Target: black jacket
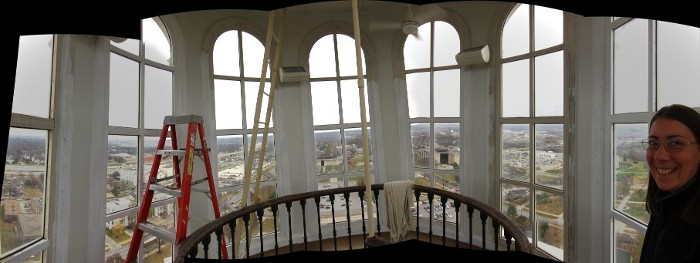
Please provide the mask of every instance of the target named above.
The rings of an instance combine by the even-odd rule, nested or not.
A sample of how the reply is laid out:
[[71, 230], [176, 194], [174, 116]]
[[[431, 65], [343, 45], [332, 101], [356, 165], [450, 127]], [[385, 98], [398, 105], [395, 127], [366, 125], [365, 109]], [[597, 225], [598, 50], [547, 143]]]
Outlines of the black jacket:
[[[700, 180], [697, 174], [693, 180], [678, 191], [672, 193], [664, 191], [659, 191], [657, 199], [661, 211], [659, 215], [651, 215], [648, 227], [646, 233], [641, 253], [640, 263], [663, 263], [700, 262], [700, 222], [685, 222], [681, 219], [681, 215], [689, 200], [693, 198], [700, 187]], [[692, 200], [696, 202], [699, 200]]]

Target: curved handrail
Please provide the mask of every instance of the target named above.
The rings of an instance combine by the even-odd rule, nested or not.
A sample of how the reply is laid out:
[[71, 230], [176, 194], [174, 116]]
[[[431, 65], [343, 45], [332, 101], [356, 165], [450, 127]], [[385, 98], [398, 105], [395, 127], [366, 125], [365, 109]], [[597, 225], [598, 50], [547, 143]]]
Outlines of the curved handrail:
[[[232, 221], [263, 209], [286, 203], [318, 197], [345, 193], [364, 192], [366, 186], [353, 186], [349, 187], [321, 190], [289, 195], [271, 199], [238, 209], [210, 222], [196, 230], [184, 239], [180, 244], [174, 262], [179, 263], [184, 263], [186, 257], [193, 249], [197, 249], [198, 244], [210, 237], [211, 234], [221, 229]], [[413, 190], [437, 195], [451, 199], [467, 205], [487, 215], [497, 222], [515, 241], [515, 249], [521, 251], [528, 253], [532, 253], [532, 247], [525, 233], [508, 218], [498, 210], [493, 208], [485, 203], [473, 198], [440, 189], [414, 184]], [[384, 189], [384, 184], [372, 184], [372, 191], [376, 192]]]

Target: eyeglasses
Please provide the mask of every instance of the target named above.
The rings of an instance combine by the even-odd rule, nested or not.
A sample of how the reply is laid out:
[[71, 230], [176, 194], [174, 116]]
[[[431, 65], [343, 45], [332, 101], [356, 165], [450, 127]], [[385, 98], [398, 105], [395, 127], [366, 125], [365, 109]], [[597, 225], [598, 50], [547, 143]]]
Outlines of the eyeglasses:
[[[681, 149], [686, 145], [697, 143], [699, 142], [696, 142], [684, 141], [680, 139], [669, 139], [663, 144], [667, 151], [677, 151]], [[657, 151], [660, 147], [661, 143], [659, 140], [651, 139], [646, 139], [648, 140], [643, 140], [641, 143], [645, 149], [653, 151]]]

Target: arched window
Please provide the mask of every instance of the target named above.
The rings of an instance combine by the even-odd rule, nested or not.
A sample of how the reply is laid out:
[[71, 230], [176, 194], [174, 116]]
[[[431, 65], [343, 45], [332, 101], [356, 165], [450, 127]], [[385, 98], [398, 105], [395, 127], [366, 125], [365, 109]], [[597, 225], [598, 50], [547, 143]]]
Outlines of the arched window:
[[[108, 149], [107, 169], [105, 190], [106, 194], [106, 208], [105, 249], [105, 259], [126, 258], [129, 242], [123, 242], [130, 237], [124, 231], [133, 231], [138, 211], [148, 178], [165, 116], [172, 115], [173, 109], [173, 74], [174, 68], [169, 34], [158, 17], [141, 20], [142, 40], [128, 39], [118, 41], [110, 40], [110, 57]], [[164, 226], [174, 232], [174, 197], [163, 193], [155, 193], [148, 220]], [[139, 250], [139, 259], [146, 260], [158, 254], [153, 251], [171, 250], [172, 245], [165, 242], [150, 242], [154, 237], [144, 232], [144, 240], [151, 245]], [[161, 161], [158, 178], [171, 177], [173, 172], [172, 165]], [[166, 147], [170, 147], [168, 138]]]
[[501, 199], [501, 210], [523, 230], [537, 248], [563, 261], [565, 254], [565, 243], [568, 238], [565, 192], [567, 165], [566, 151], [568, 138], [565, 132], [567, 126], [566, 119], [564, 64], [564, 33], [563, 12], [549, 8], [521, 4], [516, 6], [505, 23], [501, 34], [500, 73], [500, 94], [497, 108], [498, 116], [497, 121], [500, 144], [497, 151], [500, 162], [499, 180]]
[[700, 109], [700, 92], [697, 88], [700, 82], [700, 37], [700, 28], [661, 21], [641, 19], [617, 18], [610, 21], [611, 53], [610, 58], [612, 73], [608, 103], [607, 131], [613, 132], [608, 137], [612, 139], [606, 148], [612, 154], [606, 163], [613, 165], [606, 168], [606, 183], [610, 185], [610, 197], [611, 233], [613, 258], [622, 261], [639, 259], [649, 216], [645, 208], [645, 202], [649, 173], [645, 157], [646, 153], [640, 142], [648, 136], [648, 122], [656, 111], [664, 106], [677, 103]]
[[[213, 47], [213, 75], [216, 124], [219, 191], [219, 199], [221, 215], [243, 207], [241, 197], [244, 181], [246, 163], [250, 158], [254, 158], [252, 176], [250, 183], [251, 187], [255, 185], [255, 174], [258, 166], [259, 152], [262, 145], [262, 139], [268, 101], [267, 96], [263, 96], [259, 118], [258, 133], [256, 137], [256, 142], [251, 142], [253, 130], [255, 123], [255, 113], [260, 84], [265, 47], [261, 41], [251, 34], [243, 30], [233, 29], [219, 35]], [[276, 162], [274, 144], [273, 123], [271, 118], [266, 145], [260, 189], [257, 195], [259, 199], [254, 201], [249, 198], [248, 203], [263, 201], [276, 197]], [[268, 64], [264, 85], [265, 93], [270, 94], [270, 72]], [[248, 156], [251, 143], [256, 145], [255, 156]], [[265, 229], [264, 233], [269, 233], [274, 229]], [[254, 190], [249, 193], [254, 194]]]
[[[414, 180], [416, 184], [428, 186], [454, 192], [460, 192], [461, 164], [461, 113], [460, 70], [454, 57], [460, 50], [460, 41], [458, 33], [452, 25], [442, 21], [433, 21], [419, 26], [418, 31], [419, 38], [413, 35], [408, 35], [403, 49], [411, 139], [412, 147]], [[445, 220], [454, 223], [457, 219], [449, 213], [450, 217]], [[426, 212], [420, 215], [428, 217]], [[440, 219], [437, 214], [434, 219]], [[420, 200], [428, 198], [424, 196]]]
[[[310, 90], [312, 106], [315, 149], [315, 162], [318, 189], [327, 189], [359, 185], [364, 185], [364, 155], [362, 134], [360, 97], [358, 84], [356, 51], [354, 38], [341, 34], [329, 34], [320, 38], [312, 47], [309, 56]], [[324, 208], [321, 213], [322, 221], [327, 222], [331, 215], [330, 211], [325, 211], [325, 207], [330, 208], [330, 201], [323, 199], [322, 204]], [[367, 131], [368, 141], [370, 140], [371, 127], [369, 113], [369, 106], [365, 106], [366, 110]], [[370, 142], [368, 155], [370, 171], [372, 173], [372, 147]], [[349, 203], [358, 205], [360, 201], [359, 196], [351, 196]], [[369, 105], [368, 89], [365, 81], [365, 104]], [[347, 220], [345, 215], [337, 215], [336, 222], [342, 222]], [[336, 202], [337, 209], [346, 202]], [[361, 64], [366, 65], [363, 52]], [[360, 210], [350, 212], [360, 215]]]

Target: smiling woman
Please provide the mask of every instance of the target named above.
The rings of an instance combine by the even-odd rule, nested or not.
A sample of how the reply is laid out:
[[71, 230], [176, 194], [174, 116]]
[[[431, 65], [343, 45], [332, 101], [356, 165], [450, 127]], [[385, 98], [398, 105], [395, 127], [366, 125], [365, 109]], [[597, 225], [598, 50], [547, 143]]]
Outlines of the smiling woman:
[[697, 179], [700, 172], [700, 146], [697, 142], [700, 137], [700, 114], [693, 109], [679, 104], [675, 104], [662, 108], [655, 114], [650, 123], [648, 139], [642, 142], [646, 149], [646, 157], [649, 168], [650, 178], [646, 202], [646, 206], [651, 215], [644, 243], [640, 262], [697, 262], [700, 258], [700, 191], [700, 180]]

